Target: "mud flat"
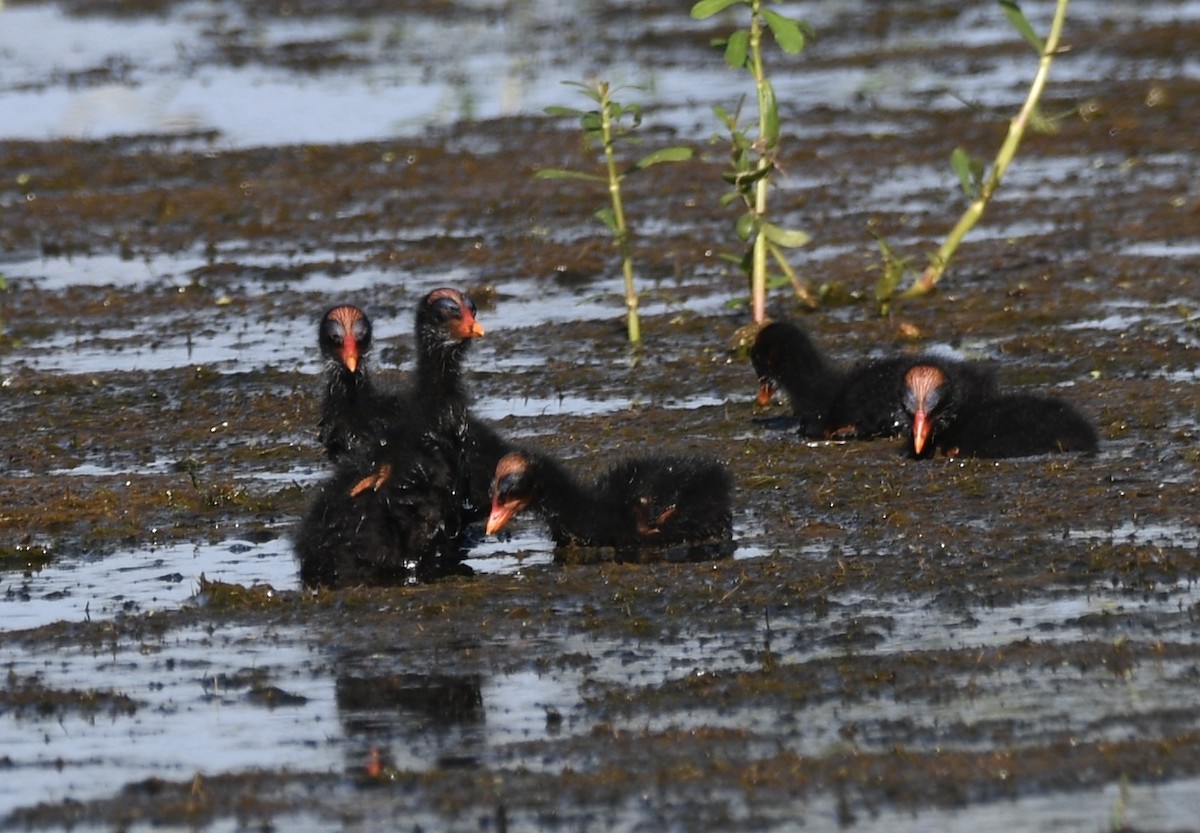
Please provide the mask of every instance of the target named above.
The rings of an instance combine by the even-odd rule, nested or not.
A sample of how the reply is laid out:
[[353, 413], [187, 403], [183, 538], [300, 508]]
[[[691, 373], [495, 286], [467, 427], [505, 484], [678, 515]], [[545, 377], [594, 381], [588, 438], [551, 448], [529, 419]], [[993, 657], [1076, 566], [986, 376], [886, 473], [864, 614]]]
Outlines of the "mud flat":
[[[638, 13], [589, 3], [589, 40], [537, 3], [482, 10], [445, 4], [445, 26], [510, 27], [516, 13], [537, 37], [519, 112], [425, 118], [422, 126], [346, 124], [372, 138], [325, 136], [296, 112], [298, 140], [244, 134], [205, 114], [133, 135], [1, 139], [0, 435], [6, 438], [0, 477], [0, 827], [99, 830], [188, 825], [205, 829], [646, 830], [1193, 830], [1200, 815], [1200, 636], [1197, 413], [1200, 168], [1200, 9], [1193, 3], [1145, 3], [1137, 19], [1079, 0], [1043, 109], [1063, 116], [1056, 133], [1029, 137], [1000, 194], [937, 295], [876, 318], [870, 303], [875, 230], [920, 261], [962, 210], [946, 160], [954, 145], [994, 148], [1031, 66], [1001, 22], [946, 4], [849, 4], [813, 22], [825, 35], [781, 86], [790, 140], [775, 201], [782, 222], [814, 235], [795, 263], [827, 300], [810, 314], [776, 292], [771, 314], [798, 318], [837, 359], [932, 348], [1001, 364], [1004, 382], [1070, 398], [1098, 424], [1100, 454], [997, 461], [907, 460], [897, 443], [806, 443], [753, 403], [754, 373], [730, 342], [747, 315], [729, 302], [744, 290], [717, 255], [732, 242], [732, 216], [718, 205], [723, 146], [708, 144], [710, 101], [669, 85], [713, 68], [708, 29], [657, 6]], [[734, 557], [703, 564], [561, 565], [534, 521], [475, 550], [476, 577], [392, 590], [300, 591], [287, 536], [324, 464], [316, 442], [316, 319], [334, 300], [354, 300], [375, 318], [381, 372], [411, 367], [410, 318], [417, 297], [443, 283], [471, 289], [488, 332], [469, 356], [476, 409], [513, 437], [585, 464], [651, 446], [721, 455], [736, 474]], [[578, 135], [534, 113], [574, 68], [632, 54], [660, 84], [645, 141], [695, 144], [698, 162], [654, 168], [629, 183], [642, 279], [646, 350], [634, 357], [625, 345], [618, 277], [588, 189], [534, 181], [535, 167], [580, 164]], [[230, 5], [224, 18], [127, 4], [73, 4], [55, 12], [71, 27], [198, 27], [184, 79], [229, 66], [288, 80], [371, 77], [407, 53], [397, 45], [432, 19], [414, 11], [390, 37], [370, 3], [350, 15], [309, 3], [258, 16]], [[0, 98], [96, 89], [145, 70], [98, 60], [8, 83]], [[984, 104], [971, 113], [945, 90]]]

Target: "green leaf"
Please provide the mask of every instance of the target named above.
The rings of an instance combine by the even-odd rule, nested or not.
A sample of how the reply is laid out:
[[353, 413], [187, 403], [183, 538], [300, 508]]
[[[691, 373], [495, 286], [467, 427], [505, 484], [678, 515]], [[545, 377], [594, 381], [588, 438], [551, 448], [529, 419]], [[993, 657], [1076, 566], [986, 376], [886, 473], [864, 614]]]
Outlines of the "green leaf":
[[748, 241], [755, 228], [756, 224], [756, 217], [752, 212], [748, 212], [740, 216], [736, 224], [736, 231], [740, 239]]
[[729, 139], [731, 144], [731, 155], [741, 157], [735, 166], [740, 169], [749, 168], [749, 156], [754, 144], [748, 136], [742, 131], [735, 130], [731, 132]]
[[761, 226], [762, 232], [768, 240], [779, 246], [787, 248], [794, 248], [806, 245], [811, 239], [810, 235], [805, 232], [797, 230], [784, 229], [769, 222], [763, 222]]
[[1060, 131], [1057, 122], [1054, 117], [1047, 116], [1039, 105], [1035, 105], [1030, 113], [1029, 126], [1031, 131], [1041, 134], [1055, 134]]
[[644, 157], [634, 164], [630, 171], [640, 170], [659, 163], [684, 161], [693, 157], [694, 153], [693, 148], [681, 146], [673, 146], [656, 151]]
[[773, 166], [768, 165], [761, 168], [750, 171], [727, 172], [722, 174], [723, 178], [732, 185], [748, 190], [759, 180], [768, 175], [771, 171]]
[[[641, 105], [637, 104], [632, 104], [622, 108], [621, 115], [628, 115], [632, 116], [632, 127], [636, 128], [640, 126], [643, 115], [643, 109]], [[615, 121], [620, 116], [614, 116]]]
[[588, 112], [579, 109], [560, 106], [548, 106], [542, 111], [547, 115], [561, 117], [581, 118]]
[[744, 0], [701, 0], [693, 5], [690, 14], [693, 19], [700, 20], [710, 17]]
[[762, 138], [767, 148], [774, 148], [778, 143], [780, 132], [780, 124], [776, 100], [773, 88], [769, 80], [764, 79], [759, 91], [759, 105], [764, 116], [764, 133]]
[[723, 123], [730, 132], [737, 133], [743, 105], [746, 102], [744, 93], [739, 99], [735, 111], [731, 114], [723, 107], [719, 105], [713, 105], [712, 110], [717, 119]]
[[589, 98], [598, 103], [602, 100], [601, 90], [599, 85], [575, 81], [563, 81], [562, 84], [566, 86], [574, 87]]
[[610, 207], [605, 207], [594, 212], [594, 216], [607, 226], [611, 232], [618, 235], [620, 231], [617, 225], [614, 210]]
[[802, 52], [805, 45], [805, 35], [798, 22], [771, 11], [763, 9], [761, 13], [779, 46], [788, 54], [798, 54]]
[[745, 30], [738, 30], [733, 33], [726, 42], [724, 55], [726, 63], [732, 68], [739, 69], [746, 67], [749, 48], [749, 32]]
[[538, 169], [534, 174], [535, 178], [555, 180], [564, 179], [570, 179], [594, 182], [608, 182], [605, 178], [601, 176], [567, 169], [547, 168]]
[[962, 191], [968, 199], [974, 199], [974, 185], [971, 175], [969, 154], [959, 145], [952, 152], [950, 159], [951, 167], [958, 177]]
[[593, 111], [582, 114], [580, 121], [582, 129], [586, 132], [591, 133], [600, 133], [603, 129], [603, 121], [600, 113]]
[[1018, 32], [1033, 48], [1040, 57], [1045, 51], [1044, 43], [1035, 32], [1015, 0], [999, 0], [1000, 6]]
[[959, 145], [952, 152], [950, 159], [951, 167], [958, 177], [960, 182], [960, 186], [967, 198], [973, 200], [978, 196], [980, 184], [983, 178], [984, 164], [969, 154]]

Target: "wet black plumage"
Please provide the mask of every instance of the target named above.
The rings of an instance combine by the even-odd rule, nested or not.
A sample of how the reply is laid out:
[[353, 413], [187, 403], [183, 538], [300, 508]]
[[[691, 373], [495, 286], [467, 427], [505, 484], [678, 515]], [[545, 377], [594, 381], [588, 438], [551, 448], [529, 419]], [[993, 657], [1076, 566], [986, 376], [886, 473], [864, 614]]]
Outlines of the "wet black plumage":
[[915, 456], [931, 455], [935, 442], [930, 439], [942, 436], [964, 411], [974, 408], [977, 403], [999, 395], [994, 373], [990, 367], [926, 357], [913, 363], [903, 376], [900, 398], [910, 449]]
[[320, 321], [318, 341], [321, 352], [326, 359], [325, 384], [318, 435], [329, 459], [336, 461], [349, 455], [374, 449], [382, 438], [395, 414], [402, 409], [402, 392], [385, 387], [378, 387], [369, 373], [367, 359], [373, 336], [370, 320], [360, 309], [348, 304], [340, 304], [329, 309]]
[[806, 333], [792, 322], [773, 322], [760, 329], [750, 350], [751, 361], [758, 378], [758, 404], [765, 407], [777, 390], [783, 389], [804, 436], [823, 437], [831, 408], [843, 379], [841, 372], [826, 360]]
[[463, 485], [461, 506], [462, 510], [461, 519], [463, 525], [484, 521], [488, 518], [491, 504], [490, 489], [495, 469], [500, 459], [513, 450], [512, 444], [489, 423], [469, 412], [464, 445], [465, 467], [465, 481]]
[[870, 361], [856, 366], [841, 377], [825, 420], [823, 436], [836, 439], [867, 439], [898, 436], [906, 428], [901, 402], [904, 373], [917, 360], [913, 357], [902, 356]]
[[549, 455], [516, 451], [500, 459], [492, 484], [492, 509], [487, 528], [489, 533], [497, 531], [514, 515], [527, 509], [537, 514], [547, 525], [552, 538], [559, 547], [609, 547], [629, 552], [686, 545], [715, 544], [722, 555], [732, 550], [731, 477], [723, 463], [706, 457], [662, 455], [618, 461], [591, 480], [580, 480]]
[[944, 430], [934, 435], [935, 445], [949, 456], [1001, 458], [1070, 452], [1096, 453], [1099, 445], [1098, 435], [1092, 423], [1068, 402], [1058, 398], [1021, 393], [1010, 393], [996, 396], [968, 404]]
[[464, 460], [469, 429], [466, 397], [461, 380], [463, 354], [471, 340], [483, 334], [470, 299], [453, 289], [438, 289], [424, 297], [416, 313], [417, 364], [413, 384], [387, 419], [376, 446], [362, 445], [339, 460], [331, 477], [320, 487], [297, 533], [296, 542], [303, 582], [310, 585], [387, 584], [414, 578], [423, 580], [451, 573], [470, 572], [461, 564], [460, 536], [466, 475]]
[[[422, 385], [437, 384], [434, 361], [421, 359], [423, 351], [418, 347], [418, 366], [414, 383], [402, 388], [377, 385], [368, 368], [367, 355], [372, 343], [373, 332], [370, 320], [361, 310], [348, 304], [334, 306], [323, 316], [319, 332], [319, 347], [327, 362], [319, 435], [330, 459], [335, 461], [353, 452], [375, 453], [391, 427], [396, 431], [403, 431], [409, 411], [429, 408]], [[463, 524], [486, 520], [490, 504], [489, 489], [496, 462], [513, 447], [494, 427], [467, 410], [464, 440], [466, 480], [463, 492]], [[465, 409], [469, 401], [459, 379], [455, 379], [455, 407]]]
[[864, 439], [899, 436], [909, 432], [913, 417], [907, 403], [907, 375], [914, 367], [928, 366], [943, 374], [939, 413], [954, 413], [958, 396], [981, 396], [995, 391], [995, 375], [992, 366], [927, 355], [890, 357], [862, 362], [843, 372], [825, 359], [809, 338], [795, 323], [778, 321], [762, 328], [751, 351], [751, 358], [760, 381], [759, 404], [766, 404], [775, 384], [784, 389], [805, 436], [817, 438]]
[[394, 440], [387, 445], [387, 458], [402, 461], [398, 470], [383, 468], [386, 475], [378, 484], [363, 481], [381, 468], [375, 457], [344, 457], [316, 492], [294, 538], [302, 581], [307, 586], [389, 585], [436, 578], [454, 571], [461, 558], [457, 540], [458, 495], [455, 490], [457, 448], [444, 443], [433, 432], [426, 434], [407, 433], [404, 441]]

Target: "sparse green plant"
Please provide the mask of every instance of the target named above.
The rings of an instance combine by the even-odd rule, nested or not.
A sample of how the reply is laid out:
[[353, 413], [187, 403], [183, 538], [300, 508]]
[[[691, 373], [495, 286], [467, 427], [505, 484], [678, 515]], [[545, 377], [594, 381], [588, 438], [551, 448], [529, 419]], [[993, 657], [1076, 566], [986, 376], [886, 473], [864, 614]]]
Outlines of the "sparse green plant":
[[[724, 57], [730, 68], [748, 70], [754, 79], [757, 108], [757, 133], [752, 137], [740, 124], [741, 104], [732, 114], [722, 107], [714, 107], [714, 113], [728, 131], [731, 147], [731, 161], [724, 177], [733, 189], [721, 198], [724, 205], [740, 199], [745, 209], [736, 224], [737, 234], [748, 246], [742, 256], [728, 258], [738, 263], [749, 279], [753, 322], [762, 322], [766, 316], [766, 294], [769, 287], [791, 282], [798, 296], [811, 305], [815, 305], [810, 292], [798, 278], [789, 263], [784, 250], [803, 245], [810, 239], [806, 232], [784, 228], [769, 220], [768, 195], [773, 175], [777, 171], [781, 131], [779, 114], [774, 89], [766, 73], [762, 51], [764, 33], [769, 31], [784, 53], [799, 54], [805, 47], [807, 24], [766, 8], [767, 3], [777, 0], [701, 0], [691, 7], [692, 19], [706, 19], [735, 5], [746, 6], [750, 14], [749, 26], [713, 43], [724, 48]], [[770, 260], [781, 270], [774, 276], [769, 271]]]
[[999, 0], [999, 4], [1018, 32], [1039, 53], [1039, 65], [1022, 108], [1010, 123], [1008, 132], [988, 172], [983, 163], [958, 146], [951, 154], [951, 165], [970, 204], [937, 251], [929, 257], [929, 264], [907, 289], [897, 292], [909, 271], [907, 263], [897, 258], [882, 238], [878, 238], [884, 263], [881, 279], [877, 282], [875, 293], [881, 314], [887, 314], [893, 297], [911, 298], [928, 294], [935, 289], [964, 237], [979, 222], [987, 205], [999, 186], [1008, 167], [1014, 158], [1027, 128], [1034, 126], [1045, 127], [1047, 123], [1038, 110], [1038, 104], [1047, 81], [1052, 60], [1058, 51], [1068, 0], [1058, 0], [1047, 37], [1044, 43], [1035, 32], [1015, 0]]
[[634, 278], [630, 229], [625, 212], [620, 183], [628, 176], [658, 163], [683, 161], [692, 157], [694, 151], [690, 147], [674, 146], [660, 149], [641, 158], [622, 171], [619, 166], [616, 147], [618, 142], [636, 143], [637, 139], [632, 134], [641, 123], [643, 111], [639, 105], [624, 105], [613, 99], [608, 81], [598, 81], [592, 84], [564, 82], [577, 88], [598, 105], [598, 109], [588, 110], [556, 106], [546, 108], [545, 112], [551, 115], [578, 118], [586, 140], [603, 151], [604, 173], [600, 174], [561, 168], [542, 168], [534, 174], [541, 179], [571, 179], [606, 184], [610, 195], [610, 204], [597, 210], [594, 215], [610, 230], [621, 259], [627, 312], [628, 341], [636, 345], [641, 343], [640, 321], [638, 312], [639, 300]]

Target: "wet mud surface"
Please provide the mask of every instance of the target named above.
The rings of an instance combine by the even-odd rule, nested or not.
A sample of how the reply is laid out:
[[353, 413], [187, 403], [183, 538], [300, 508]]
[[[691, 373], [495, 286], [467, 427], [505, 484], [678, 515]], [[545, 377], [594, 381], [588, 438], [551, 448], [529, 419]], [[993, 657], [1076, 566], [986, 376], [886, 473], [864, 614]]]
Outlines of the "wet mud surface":
[[[664, 126], [645, 131], [647, 144], [693, 143], [697, 161], [653, 168], [627, 182], [643, 293], [645, 349], [633, 355], [625, 343], [617, 264], [592, 215], [601, 198], [584, 186], [533, 180], [536, 167], [580, 165], [580, 138], [550, 119], [526, 117], [463, 123], [402, 140], [222, 150], [209, 134], [0, 143], [0, 275], [0, 432], [0, 616], [71, 599], [76, 612], [0, 632], [2, 828], [83, 830], [188, 825], [217, 829], [438, 829], [920, 829], [987, 824], [1026, 829], [1193, 830], [1200, 813], [1200, 635], [1197, 411], [1200, 263], [1200, 78], [1180, 59], [1200, 42], [1195, 18], [1124, 37], [1115, 25], [1074, 20], [1068, 39], [1081, 56], [1103, 53], [1129, 71], [1049, 87], [1045, 111], [1066, 113], [1055, 134], [1030, 136], [999, 195], [936, 294], [877, 317], [869, 300], [877, 263], [871, 230], [921, 262], [962, 210], [946, 158], [957, 143], [987, 156], [1004, 135], [1004, 117], [956, 109], [784, 108], [806, 137], [788, 142], [774, 204], [782, 222], [814, 235], [793, 262], [826, 303], [810, 313], [776, 290], [771, 315], [797, 318], [837, 360], [935, 348], [1000, 364], [1002, 383], [1067, 397], [1097, 423], [1101, 453], [995, 461], [906, 459], [898, 442], [804, 443], [789, 429], [783, 404], [756, 409], [754, 375], [734, 336], [747, 319], [741, 281], [717, 255], [732, 245], [732, 215], [718, 204], [724, 148]], [[315, 322], [334, 301], [361, 304], [375, 320], [379, 375], [411, 368], [410, 318], [417, 298], [443, 283], [470, 290], [487, 333], [469, 356], [475, 408], [511, 437], [586, 466], [649, 448], [717, 454], [735, 473], [735, 557], [701, 564], [557, 564], [536, 521], [514, 522], [514, 536], [480, 546], [476, 576], [423, 586], [310, 593], [298, 588], [287, 537], [324, 465], [316, 437], [319, 372]], [[124, 564], [132, 552], [151, 563], [152, 591], [133, 595], [136, 559], [100, 587], [49, 588], [44, 578], [65, 565]], [[890, 4], [835, 28], [870, 39], [921, 26], [924, 4]], [[232, 576], [169, 553], [215, 549], [247, 571]], [[967, 68], [1011, 47], [962, 45], [937, 58]], [[849, 72], [858, 60], [831, 49], [807, 66]], [[715, 60], [692, 30], [678, 61]], [[83, 11], [142, 15], [142, 6], [83, 4]], [[349, 59], [311, 46], [304, 61]]]

